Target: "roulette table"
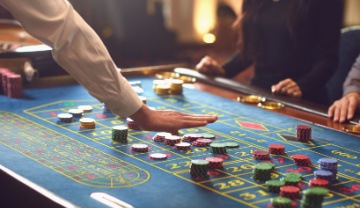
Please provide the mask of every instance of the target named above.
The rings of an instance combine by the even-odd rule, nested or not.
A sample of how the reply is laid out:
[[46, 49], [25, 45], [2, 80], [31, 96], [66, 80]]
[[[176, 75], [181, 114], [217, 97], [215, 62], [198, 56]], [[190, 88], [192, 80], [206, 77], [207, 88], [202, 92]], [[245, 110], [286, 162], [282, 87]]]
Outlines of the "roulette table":
[[[112, 127], [118, 125], [126, 125], [126, 118], [120, 118], [110, 112], [104, 111], [103, 104], [90, 96], [82, 86], [74, 83], [24, 88], [22, 98], [12, 99], [0, 94], [0, 173], [2, 200], [15, 206], [69, 207], [148, 207], [272, 207], [270, 199], [279, 195], [268, 191], [264, 181], [254, 180], [254, 166], [262, 161], [275, 164], [275, 169], [271, 174], [271, 179], [282, 179], [286, 173], [300, 173], [303, 179], [298, 185], [303, 191], [309, 188], [308, 182], [314, 177], [314, 172], [319, 168], [317, 161], [323, 158], [335, 158], [338, 163], [338, 171], [335, 180], [328, 186], [329, 192], [324, 198], [323, 207], [360, 207], [360, 139], [358, 135], [342, 131], [343, 124], [336, 124], [319, 113], [313, 113], [319, 109], [305, 111], [294, 107], [285, 101], [283, 109], [271, 110], [260, 108], [256, 105], [239, 102], [235, 99], [241, 94], [232, 90], [199, 81], [195, 83], [185, 84], [181, 95], [157, 95], [153, 90], [153, 77], [142, 75], [130, 75], [128, 79], [140, 84], [143, 91], [139, 95], [147, 97], [147, 105], [159, 109], [171, 109], [189, 113], [196, 113], [218, 115], [218, 121], [204, 127], [179, 130], [179, 135], [192, 134], [214, 134], [213, 142], [231, 142], [239, 145], [234, 148], [227, 148], [225, 154], [213, 154], [208, 147], [191, 146], [190, 151], [180, 151], [152, 139], [156, 133], [138, 130], [129, 130], [127, 143], [114, 143], [111, 138]], [[96, 120], [96, 127], [92, 129], [79, 128], [79, 119], [74, 119], [71, 123], [60, 122], [57, 115], [81, 105], [91, 105], [93, 109], [82, 116]], [[189, 172], [192, 160], [204, 159], [208, 157], [223, 158], [223, 168], [209, 169], [206, 177], [192, 177]], [[270, 144], [284, 144], [286, 155], [272, 155], [265, 161], [254, 160], [253, 155], [254, 150], [267, 150]], [[311, 140], [307, 142], [296, 141], [296, 128], [299, 124], [311, 127]], [[291, 156], [298, 154], [308, 155], [312, 163], [307, 166], [300, 166], [294, 163]], [[130, 146], [136, 143], [148, 144], [148, 152], [133, 152]], [[167, 158], [163, 160], [155, 160], [149, 156], [152, 152], [166, 154]], [[302, 191], [299, 198], [292, 200], [291, 207], [301, 207]]]

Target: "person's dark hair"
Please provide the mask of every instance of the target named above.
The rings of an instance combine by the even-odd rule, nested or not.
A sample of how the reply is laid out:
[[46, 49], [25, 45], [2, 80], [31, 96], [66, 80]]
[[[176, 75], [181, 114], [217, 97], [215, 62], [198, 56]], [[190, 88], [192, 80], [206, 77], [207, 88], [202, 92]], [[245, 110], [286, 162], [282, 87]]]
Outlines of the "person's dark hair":
[[[260, 35], [257, 30], [255, 22], [257, 21], [258, 15], [264, 7], [268, 5], [273, 3], [272, 0], [243, 0], [242, 10], [242, 14], [238, 18], [234, 26], [239, 32], [239, 42], [240, 52], [242, 59], [249, 61], [254, 61], [258, 55], [256, 49], [258, 44], [262, 44], [257, 40], [260, 40]], [[304, 18], [306, 18], [306, 13], [308, 9], [308, 0], [291, 0], [291, 6], [285, 11], [289, 17], [288, 19], [287, 26], [292, 39], [296, 38], [297, 31], [296, 30], [297, 26], [303, 22]]]

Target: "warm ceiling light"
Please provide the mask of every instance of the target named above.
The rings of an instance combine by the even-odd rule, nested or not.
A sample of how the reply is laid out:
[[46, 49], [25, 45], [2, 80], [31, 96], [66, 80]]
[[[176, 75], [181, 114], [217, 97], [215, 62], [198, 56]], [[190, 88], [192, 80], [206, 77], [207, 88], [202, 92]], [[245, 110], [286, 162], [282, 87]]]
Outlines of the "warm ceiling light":
[[208, 44], [211, 44], [215, 42], [216, 41], [216, 37], [215, 35], [211, 33], [208, 33], [203, 36], [203, 41]]

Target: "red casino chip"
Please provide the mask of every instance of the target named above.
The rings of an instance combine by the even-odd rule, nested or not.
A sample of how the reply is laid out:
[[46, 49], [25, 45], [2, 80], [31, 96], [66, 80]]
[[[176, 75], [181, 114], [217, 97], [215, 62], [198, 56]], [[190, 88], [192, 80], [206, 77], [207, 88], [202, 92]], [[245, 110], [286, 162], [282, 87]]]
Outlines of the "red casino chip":
[[222, 158], [214, 157], [209, 157], [205, 159], [208, 161], [209, 161], [209, 167], [213, 169], [219, 169], [223, 167], [223, 160]]
[[270, 144], [269, 147], [269, 152], [270, 154], [279, 155], [284, 155], [285, 153], [285, 146], [281, 144]]
[[253, 158], [259, 160], [266, 160], [270, 159], [270, 157], [269, 152], [262, 150], [254, 150], [253, 153]]
[[310, 126], [302, 125], [298, 125], [296, 128], [296, 139], [301, 142], [307, 142], [311, 140], [311, 128]]
[[305, 166], [310, 166], [312, 164], [310, 159], [307, 155], [299, 154], [294, 154], [296, 155], [292, 155], [291, 157], [294, 161], [296, 165]]
[[292, 199], [298, 199], [300, 194], [300, 188], [295, 186], [283, 186], [281, 187], [280, 188], [280, 196], [285, 197]]
[[312, 187], [322, 187], [327, 188], [329, 184], [329, 181], [324, 179], [316, 178], [314, 178], [309, 181], [309, 186]]

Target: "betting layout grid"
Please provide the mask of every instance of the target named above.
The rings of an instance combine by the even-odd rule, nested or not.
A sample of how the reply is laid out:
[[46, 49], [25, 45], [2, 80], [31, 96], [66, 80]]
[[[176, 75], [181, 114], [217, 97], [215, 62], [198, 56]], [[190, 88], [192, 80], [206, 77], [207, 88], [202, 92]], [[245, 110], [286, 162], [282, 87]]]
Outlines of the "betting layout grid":
[[[156, 167], [168, 173], [215, 192], [245, 205], [262, 207], [269, 206], [269, 198], [277, 196], [266, 191], [262, 182], [254, 181], [252, 172], [255, 164], [259, 162], [253, 159], [252, 151], [259, 149], [266, 149], [271, 143], [284, 143], [286, 150], [287, 156], [271, 156], [271, 160], [276, 166], [277, 172], [272, 173], [272, 179], [282, 178], [287, 172], [296, 172], [302, 174], [304, 179], [301, 184], [301, 189], [306, 189], [308, 181], [314, 177], [313, 172], [317, 169], [316, 162], [319, 158], [330, 157], [339, 159], [339, 166], [338, 181], [330, 186], [331, 192], [325, 198], [324, 206], [345, 205], [357, 204], [359, 197], [358, 163], [356, 159], [359, 153], [353, 150], [332, 144], [321, 138], [327, 133], [322, 128], [310, 125], [313, 131], [314, 139], [308, 143], [290, 142], [286, 140], [294, 135], [295, 125], [305, 123], [295, 120], [290, 122], [274, 121], [257, 120], [248, 115], [237, 114], [201, 103], [181, 96], [154, 96], [148, 99], [150, 105], [156, 106], [159, 110], [170, 108], [190, 112], [215, 114], [220, 118], [216, 125], [211, 128], [199, 128], [180, 131], [182, 135], [189, 133], [210, 133], [216, 136], [216, 141], [236, 141], [241, 147], [234, 149], [228, 149], [226, 155], [220, 155], [224, 160], [223, 169], [209, 170], [209, 177], [199, 178], [192, 178], [189, 174], [190, 160], [213, 156], [207, 147], [194, 147], [191, 152], [175, 151], [170, 147], [153, 142], [154, 133], [138, 131], [130, 131], [128, 144], [118, 144], [114, 146], [109, 139], [110, 130], [113, 125], [125, 124], [125, 120], [117, 118], [110, 114], [103, 114], [103, 105], [95, 101], [79, 101], [61, 102], [31, 109], [25, 112], [54, 124], [59, 125], [73, 133], [82, 135], [88, 139], [108, 146], [128, 155], [135, 155], [145, 163], [151, 162]], [[68, 124], [59, 124], [55, 116], [59, 110], [63, 111], [75, 106], [84, 104], [91, 105], [96, 110], [86, 115], [95, 118], [97, 125], [94, 131], [79, 131], [78, 125]], [[309, 155], [314, 165], [308, 167], [300, 167], [295, 165], [290, 156], [299, 152]], [[150, 151], [146, 153], [134, 153], [129, 146], [134, 143], [145, 143], [150, 147]], [[160, 152], [169, 156], [166, 161], [149, 161], [148, 153]], [[229, 109], [225, 105], [223, 109]], [[268, 118], [273, 117], [269, 113]]]

